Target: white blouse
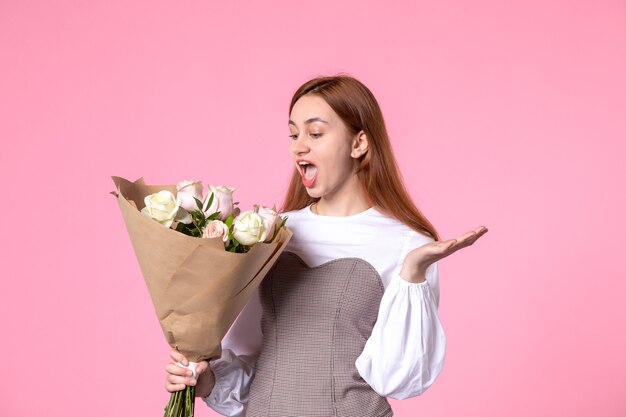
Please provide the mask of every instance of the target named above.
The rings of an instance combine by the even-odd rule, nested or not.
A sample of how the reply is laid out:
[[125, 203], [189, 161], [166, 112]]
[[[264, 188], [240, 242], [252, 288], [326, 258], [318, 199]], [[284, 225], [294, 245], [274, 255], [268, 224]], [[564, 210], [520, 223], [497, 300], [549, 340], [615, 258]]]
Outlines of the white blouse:
[[[349, 216], [324, 216], [313, 213], [309, 207], [280, 214], [288, 217], [286, 224], [294, 233], [284, 250], [297, 253], [311, 268], [341, 257], [358, 257], [368, 262], [378, 271], [385, 289], [379, 308], [377, 320], [360, 356], [356, 360], [355, 365], [360, 375], [379, 395], [396, 399], [404, 399], [419, 395], [433, 383], [442, 370], [444, 363], [446, 339], [437, 311], [439, 299], [438, 266], [435, 262], [426, 271], [426, 281], [412, 284], [399, 275], [406, 253], [434, 240], [430, 237], [417, 232], [395, 219], [388, 217], [373, 207], [363, 212]], [[256, 360], [261, 349], [262, 337], [260, 322], [262, 310], [257, 289], [223, 340], [221, 358], [209, 362], [217, 380], [213, 390], [204, 400], [210, 408], [225, 416], [243, 416]]]

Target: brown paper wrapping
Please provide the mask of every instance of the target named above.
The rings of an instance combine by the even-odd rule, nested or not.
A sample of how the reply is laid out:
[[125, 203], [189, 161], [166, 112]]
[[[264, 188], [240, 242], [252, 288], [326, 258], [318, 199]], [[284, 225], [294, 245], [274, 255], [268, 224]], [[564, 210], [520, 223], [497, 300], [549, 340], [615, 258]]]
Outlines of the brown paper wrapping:
[[292, 236], [292, 231], [282, 227], [274, 243], [258, 243], [246, 253], [233, 253], [225, 251], [221, 238], [202, 238], [192, 237], [168, 228], [140, 212], [144, 205], [144, 196], [163, 190], [169, 190], [176, 196], [176, 185], [146, 185], [142, 177], [133, 183], [123, 178], [112, 176], [117, 190], [111, 193], [116, 196], [134, 250], [164, 334], [169, 345], [182, 353], [191, 361], [211, 360], [221, 357], [221, 341], [255, 290], [269, 271]]

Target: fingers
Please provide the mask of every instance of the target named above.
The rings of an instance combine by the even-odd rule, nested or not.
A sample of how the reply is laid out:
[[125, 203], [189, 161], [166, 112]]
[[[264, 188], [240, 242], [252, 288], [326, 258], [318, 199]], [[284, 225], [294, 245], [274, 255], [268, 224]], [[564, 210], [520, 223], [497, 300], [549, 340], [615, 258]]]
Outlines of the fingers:
[[419, 254], [420, 256], [424, 256], [430, 259], [438, 260], [453, 253], [457, 250], [472, 244], [480, 237], [489, 230], [484, 226], [481, 226], [471, 231], [467, 232], [455, 239], [451, 239], [443, 241], [436, 241], [428, 243], [416, 248], [406, 256], [411, 256], [411, 254]]
[[171, 382], [167, 379], [166, 382], [165, 387], [167, 391], [171, 393], [172, 392], [180, 391], [184, 389], [188, 386], [192, 386], [195, 385], [195, 381], [194, 383], [183, 383]]
[[168, 363], [165, 367], [166, 371], [170, 374], [177, 376], [185, 377], [186, 376], [192, 376], [192, 373], [193, 374], [191, 370], [172, 363]]
[[465, 233], [456, 239], [457, 241], [455, 245], [454, 243], [455, 249], [460, 249], [461, 247], [465, 247], [471, 245], [480, 237], [485, 234], [489, 230], [485, 226], [481, 226], [473, 230]]
[[456, 239], [451, 239], [444, 241], [440, 241], [439, 244], [440, 248], [445, 252], [446, 251], [457, 243], [458, 240]]
[[187, 386], [196, 386], [197, 381], [192, 375], [192, 371], [188, 369], [172, 363], [168, 363], [165, 368], [167, 373], [166, 378], [166, 390], [170, 392], [175, 392], [183, 389]]
[[[176, 350], [174, 349], [169, 353], [174, 363], [168, 363], [165, 367], [166, 373], [166, 382], [165, 386], [167, 391], [171, 393], [182, 390], [187, 386], [195, 386], [198, 382], [196, 378], [193, 377], [193, 373], [190, 369], [182, 367], [176, 364], [178, 362], [183, 363], [186, 367], [189, 363], [186, 357]], [[205, 360], [197, 363], [195, 370], [198, 377], [209, 368], [209, 363]]]
[[180, 391], [184, 389], [188, 386], [192, 386], [196, 385], [196, 381], [192, 382], [194, 383], [188, 382], [182, 382], [182, 383], [176, 380], [174, 380], [170, 381], [168, 378], [166, 381], [165, 387], [167, 391], [171, 393], [173, 392]]
[[467, 239], [470, 241], [469, 245], [473, 244], [479, 238], [487, 232], [489, 230], [484, 226], [480, 226], [473, 231], [471, 236]]
[[186, 385], [182, 384], [166, 384], [166, 390], [171, 393], [185, 389]]
[[473, 230], [473, 236], [470, 236], [471, 239], [473, 239], [472, 243], [478, 239], [480, 237], [485, 234], [488, 230], [485, 226], [481, 226]]
[[437, 261], [445, 257], [454, 251], [457, 244], [457, 239], [451, 239], [443, 241], [438, 241], [425, 245], [431, 248], [432, 248], [430, 255], [433, 261]]
[[189, 363], [186, 357], [175, 349], [170, 350], [170, 356], [173, 360], [175, 364], [175, 362], [179, 362], [185, 366], [187, 366]]
[[202, 362], [198, 362], [196, 366], [196, 372], [198, 375], [198, 376], [205, 372], [208, 368], [209, 367], [209, 363], [206, 361], [200, 361]]

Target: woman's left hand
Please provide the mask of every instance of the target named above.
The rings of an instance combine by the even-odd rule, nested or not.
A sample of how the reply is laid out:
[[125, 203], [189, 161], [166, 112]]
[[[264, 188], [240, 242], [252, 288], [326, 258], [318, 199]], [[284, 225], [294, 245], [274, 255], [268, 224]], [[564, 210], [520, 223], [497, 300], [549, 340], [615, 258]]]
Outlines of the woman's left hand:
[[413, 250], [406, 255], [400, 274], [402, 278], [410, 282], [418, 283], [425, 281], [425, 272], [428, 267], [435, 262], [455, 252], [460, 249], [471, 245], [479, 238], [489, 230], [485, 226], [481, 226], [473, 230], [463, 234], [457, 238], [444, 241], [436, 241], [421, 246]]

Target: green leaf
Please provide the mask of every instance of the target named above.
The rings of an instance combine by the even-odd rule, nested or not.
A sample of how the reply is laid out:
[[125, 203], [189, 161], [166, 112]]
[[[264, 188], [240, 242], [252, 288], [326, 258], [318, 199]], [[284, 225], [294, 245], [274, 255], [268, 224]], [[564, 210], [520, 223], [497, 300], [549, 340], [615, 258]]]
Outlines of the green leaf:
[[233, 214], [229, 215], [225, 222], [225, 223], [230, 231], [232, 224], [234, 220], [234, 216], [232, 215]]
[[207, 209], [211, 207], [214, 197], [214, 193], [212, 191], [211, 194], [206, 207], [207, 207]]
[[274, 228], [274, 232], [272, 236], [272, 237], [269, 242], [272, 243], [274, 242], [274, 240], [278, 234], [278, 233], [280, 229], [280, 227], [276, 227]]
[[202, 202], [198, 199], [195, 197], [193, 197], [199, 210], [202, 211], [203, 207], [202, 206]]

